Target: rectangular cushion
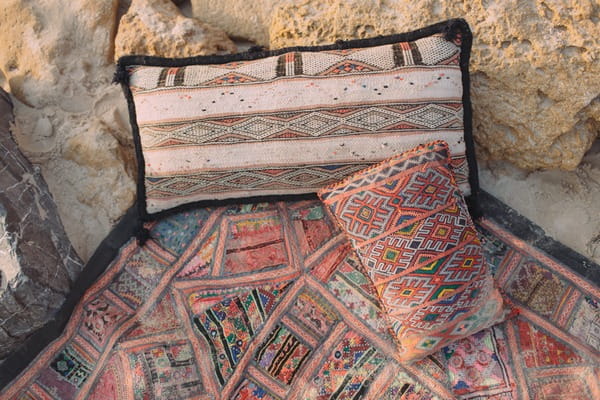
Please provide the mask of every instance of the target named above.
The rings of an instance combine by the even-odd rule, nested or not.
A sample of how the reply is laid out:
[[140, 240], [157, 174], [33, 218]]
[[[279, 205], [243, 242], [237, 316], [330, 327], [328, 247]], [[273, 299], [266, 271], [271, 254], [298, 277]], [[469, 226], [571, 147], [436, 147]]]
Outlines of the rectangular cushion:
[[465, 196], [475, 191], [476, 173], [472, 151], [467, 67], [471, 40], [469, 28], [463, 20], [451, 20], [415, 32], [372, 39], [341, 42], [328, 46], [283, 49], [278, 51], [177, 59], [132, 56], [121, 58], [117, 75], [123, 84], [128, 99], [139, 164], [138, 193], [142, 216], [147, 217], [187, 204], [213, 200], [315, 193], [318, 189], [419, 144], [438, 139], [448, 142], [452, 151], [451, 167]]
[[448, 146], [444, 141], [436, 141], [419, 147], [380, 163], [319, 192], [320, 196], [349, 238], [374, 284], [392, 325], [393, 332], [398, 341], [401, 360], [412, 361], [419, 359], [456, 340], [465, 337], [501, 321], [504, 315], [503, 302], [499, 292], [495, 287], [479, 239], [451, 170]]

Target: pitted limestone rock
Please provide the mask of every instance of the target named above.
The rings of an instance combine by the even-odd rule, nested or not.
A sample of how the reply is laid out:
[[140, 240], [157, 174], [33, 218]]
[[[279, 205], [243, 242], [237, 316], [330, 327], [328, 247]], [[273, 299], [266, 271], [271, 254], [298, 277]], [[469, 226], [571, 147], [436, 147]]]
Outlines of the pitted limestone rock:
[[184, 57], [205, 54], [215, 54], [225, 52], [236, 52], [236, 46], [223, 31], [194, 19], [183, 16], [174, 3], [169, 0], [133, 0], [128, 11], [120, 20], [118, 32], [115, 39], [115, 58], [125, 55], [148, 55], [168, 57]]
[[465, 17], [475, 34], [471, 60], [474, 133], [480, 155], [492, 159], [508, 160], [525, 169], [554, 168], [575, 169], [600, 130], [600, 40], [600, 5], [594, 0], [573, 1], [497, 0], [427, 0], [417, 3], [405, 0], [334, 0], [325, 2], [318, 0], [261, 0], [243, 7], [236, 7], [236, 0], [192, 0], [194, 16], [223, 29], [231, 35], [242, 37], [272, 48], [330, 43], [340, 39], [360, 38], [407, 31], [453, 17]]
[[[143, 52], [161, 56], [182, 55], [185, 51], [206, 53], [234, 50], [233, 44], [221, 30], [209, 27], [194, 18], [185, 18], [169, 0], [136, 0], [130, 8], [129, 0], [56, 0], [48, 1], [2, 0], [0, 16], [0, 85], [11, 94], [15, 107], [15, 125], [11, 130], [20, 148], [28, 159], [40, 165], [41, 171], [55, 199], [66, 230], [79, 255], [87, 261], [99, 243], [135, 200], [135, 160], [126, 101], [119, 86], [110, 84], [115, 70], [114, 55]], [[119, 29], [119, 39], [114, 40]]]

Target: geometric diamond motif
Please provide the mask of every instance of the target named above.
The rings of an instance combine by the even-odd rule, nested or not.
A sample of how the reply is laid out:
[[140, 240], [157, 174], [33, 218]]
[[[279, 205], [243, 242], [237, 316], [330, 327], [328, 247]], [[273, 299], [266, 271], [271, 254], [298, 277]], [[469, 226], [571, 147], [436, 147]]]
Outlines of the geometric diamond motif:
[[455, 113], [445, 108], [435, 104], [430, 104], [423, 108], [413, 113], [407, 113], [407, 120], [416, 123], [420, 123], [424, 125], [429, 125], [433, 124], [438, 125], [448, 122], [456, 118]]
[[421, 340], [417, 345], [416, 347], [427, 351], [436, 347], [436, 346], [441, 340], [441, 338], [437, 337], [425, 337], [421, 339]]
[[[440, 141], [418, 147], [356, 174], [338, 184], [322, 190], [319, 194], [348, 235], [375, 286], [383, 305], [391, 319], [403, 360], [410, 360], [423, 357], [444, 344], [496, 323], [502, 315], [501, 298], [498, 291], [493, 286], [477, 235], [460, 192], [449, 169], [447, 143]], [[436, 119], [444, 114], [432, 109], [427, 118]], [[468, 317], [479, 310], [485, 310], [477, 313], [477, 318]]]
[[450, 181], [452, 177], [446, 173], [440, 173], [439, 169], [432, 168], [424, 171], [415, 173], [402, 189], [404, 199], [403, 206], [409, 208], [413, 207], [420, 209], [432, 210], [441, 205], [447, 204], [452, 193]]
[[360, 219], [366, 222], [370, 222], [371, 219], [374, 213], [374, 210], [370, 207], [366, 206], [362, 206], [359, 210], [357, 214]]
[[433, 237], [437, 239], [445, 239], [451, 231], [451, 227], [447, 226], [438, 226], [433, 233]]
[[446, 297], [460, 287], [460, 285], [454, 284], [452, 285], [442, 285], [437, 288], [431, 297], [431, 300], [436, 300], [443, 297]]
[[387, 262], [396, 262], [400, 253], [399, 251], [391, 248], [387, 248], [384, 252], [383, 259]]
[[[444, 263], [447, 259], [444, 257], [438, 259], [428, 263], [413, 272], [415, 272], [415, 274], [436, 274], [440, 268]], [[419, 263], [423, 263], [423, 259], [419, 259]], [[425, 261], [428, 261], [428, 258], [425, 258]]]

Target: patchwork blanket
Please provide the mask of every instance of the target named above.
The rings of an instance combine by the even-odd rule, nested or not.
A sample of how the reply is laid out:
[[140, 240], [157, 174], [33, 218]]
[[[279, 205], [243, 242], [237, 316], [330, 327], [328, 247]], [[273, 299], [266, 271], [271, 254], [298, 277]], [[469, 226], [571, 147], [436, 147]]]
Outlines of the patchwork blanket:
[[[30, 344], [0, 366], [0, 383], [8, 384], [0, 394], [2, 399], [453, 399], [600, 399], [600, 267], [545, 236], [541, 230], [484, 192], [481, 199], [483, 215], [477, 227], [497, 283], [517, 310], [507, 321], [455, 343], [415, 364], [400, 363], [395, 357], [395, 345], [374, 289], [347, 241], [318, 200], [232, 205], [179, 212], [149, 226], [152, 238], [143, 248], [127, 238], [126, 221], [107, 239], [82, 277], [81, 287], [104, 271], [81, 297], [64, 329], [59, 321], [34, 337]], [[63, 317], [70, 313], [73, 301], [66, 306]], [[60, 333], [45, 349], [40, 348]]]

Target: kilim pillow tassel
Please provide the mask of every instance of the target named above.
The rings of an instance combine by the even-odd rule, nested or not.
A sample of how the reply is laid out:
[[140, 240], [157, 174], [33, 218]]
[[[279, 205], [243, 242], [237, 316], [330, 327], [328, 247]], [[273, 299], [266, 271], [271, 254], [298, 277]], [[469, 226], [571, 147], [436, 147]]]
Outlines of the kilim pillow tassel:
[[437, 141], [418, 147], [382, 162], [318, 193], [349, 238], [374, 284], [397, 340], [401, 360], [414, 362], [452, 342], [502, 321], [504, 317], [503, 301], [500, 292], [496, 289], [468, 210], [449, 167], [449, 150], [446, 141]]

